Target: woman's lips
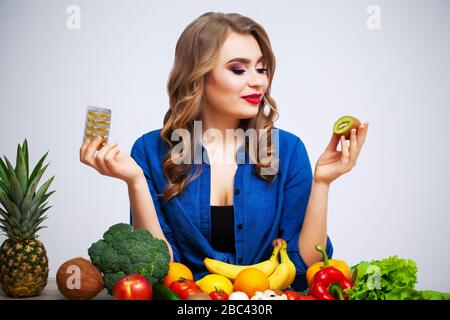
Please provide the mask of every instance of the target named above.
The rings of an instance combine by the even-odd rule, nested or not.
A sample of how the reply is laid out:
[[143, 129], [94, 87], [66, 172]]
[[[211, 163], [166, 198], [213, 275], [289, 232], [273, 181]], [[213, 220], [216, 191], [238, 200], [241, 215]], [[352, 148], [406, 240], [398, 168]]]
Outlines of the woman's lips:
[[251, 94], [253, 95], [250, 95], [242, 97], [242, 99], [244, 99], [248, 102], [252, 104], [259, 104], [261, 101], [261, 95], [255, 94]]
[[261, 101], [257, 98], [244, 98], [246, 101], [252, 104], [259, 104], [260, 102]]

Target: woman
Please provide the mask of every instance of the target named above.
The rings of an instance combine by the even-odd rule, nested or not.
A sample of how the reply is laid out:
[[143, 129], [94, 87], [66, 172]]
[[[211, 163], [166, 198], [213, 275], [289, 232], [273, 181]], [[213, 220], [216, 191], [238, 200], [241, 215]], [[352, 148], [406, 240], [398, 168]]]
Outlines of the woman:
[[[165, 116], [163, 128], [143, 135], [134, 144], [130, 156], [120, 151], [117, 143], [108, 143], [97, 151], [102, 138], [85, 142], [80, 149], [80, 160], [105, 175], [124, 180], [128, 186], [134, 228], [144, 228], [168, 244], [171, 260], [184, 263], [192, 270], [196, 280], [206, 274], [203, 259], [207, 257], [241, 265], [253, 264], [268, 259], [272, 251], [271, 240], [280, 237], [288, 242], [288, 253], [297, 268], [297, 276], [292, 286], [296, 290], [306, 289], [305, 274], [307, 267], [322, 258], [314, 247], [322, 243], [330, 257], [333, 249], [327, 234], [327, 206], [330, 183], [354, 167], [367, 134], [368, 122], [352, 132], [348, 147], [344, 137], [334, 136], [316, 164], [313, 176], [306, 148], [301, 139], [291, 133], [274, 127], [273, 123], [277, 115], [276, 101], [269, 95], [275, 69], [275, 60], [269, 39], [264, 29], [252, 20], [241, 15], [208, 12], [195, 20], [184, 30], [176, 45], [175, 59], [168, 84], [170, 107]], [[256, 149], [246, 133], [263, 130], [263, 134], [255, 141], [262, 142]], [[229, 130], [241, 133], [226, 139], [215, 139], [228, 136]], [[340, 140], [342, 151], [336, 151]], [[201, 152], [200, 163], [197, 156]]]

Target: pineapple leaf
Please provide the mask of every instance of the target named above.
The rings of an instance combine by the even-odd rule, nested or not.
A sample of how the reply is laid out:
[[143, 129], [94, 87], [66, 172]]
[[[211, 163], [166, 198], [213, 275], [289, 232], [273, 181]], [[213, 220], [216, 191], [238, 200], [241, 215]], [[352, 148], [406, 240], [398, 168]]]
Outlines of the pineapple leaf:
[[26, 172], [27, 178], [29, 175], [29, 160], [28, 143], [26, 138], [23, 143], [22, 148], [24, 156], [25, 162]]
[[6, 221], [6, 223], [14, 227], [19, 227], [19, 223], [16, 218], [10, 215], [2, 209], [0, 207], [0, 214]]
[[27, 229], [30, 216], [30, 209], [28, 208], [29, 209], [25, 209], [23, 218], [21, 222], [20, 228], [22, 232], [23, 233], [27, 232], [28, 229]]
[[33, 231], [33, 236], [37, 236], [36, 233], [40, 230], [44, 228], [48, 228], [45, 226], [41, 226], [37, 228]]
[[46, 226], [40, 226], [42, 222], [46, 220], [47, 218], [47, 216], [42, 216], [44, 217], [41, 217], [35, 221], [30, 229], [33, 235], [37, 233], [36, 232]]
[[0, 181], [0, 188], [5, 192], [8, 197], [10, 196], [9, 193], [9, 188], [5, 182], [1, 180]]
[[53, 206], [46, 207], [47, 203], [47, 202], [41, 205], [38, 209], [33, 212], [30, 218], [28, 223], [28, 227], [31, 228], [35, 221], [43, 215], [46, 211], [52, 207]]
[[26, 192], [27, 186], [28, 177], [27, 174], [26, 163], [23, 152], [22, 148], [19, 143], [17, 149], [17, 153], [16, 162], [15, 173], [20, 186], [21, 190], [23, 194]]
[[21, 206], [22, 211], [28, 208], [29, 208], [35, 194], [35, 191], [38, 184], [43, 174], [48, 166], [48, 164], [43, 168], [42, 168], [35, 177], [33, 181], [29, 184], [28, 189], [25, 196]]
[[44, 195], [41, 200], [40, 203], [42, 203], [48, 199], [52, 194], [56, 192], [56, 190], [52, 190], [54, 191], [51, 191]]
[[0, 207], [0, 215], [6, 219], [10, 218], [9, 217], [8, 213], [2, 209]]
[[19, 229], [17, 228], [12, 228], [12, 234], [15, 235], [13, 236], [17, 238], [20, 234], [21, 236], [21, 233]]
[[32, 184], [31, 183], [35, 178], [42, 166], [43, 162], [44, 162], [47, 155], [48, 155], [48, 151], [38, 162], [33, 170], [29, 179], [28, 184]]
[[6, 165], [0, 157], [0, 181], [1, 181], [7, 185], [9, 190], [9, 186], [10, 184], [9, 179], [7, 175], [8, 170]]
[[31, 203], [31, 206], [33, 206], [37, 203], [41, 203], [46, 200], [41, 201], [43, 200], [41, 199], [47, 199], [46, 194], [45, 194], [53, 180], [55, 176], [53, 176], [44, 183], [39, 189], [33, 199]]
[[13, 204], [3, 190], [0, 189], [0, 202], [6, 210], [7, 211], [11, 214], [14, 210], [12, 204], [13, 206]]
[[32, 230], [39, 226], [43, 221], [47, 219], [47, 216], [44, 216], [45, 212], [47, 212], [47, 210], [51, 208], [51, 206], [49, 207], [44, 209], [39, 212], [38, 218], [33, 221], [30, 221], [30, 223], [28, 226], [29, 230]]
[[5, 226], [0, 226], [0, 228], [6, 236], [10, 238], [10, 239], [13, 238], [12, 234], [12, 230], [9, 229]]
[[8, 177], [10, 181], [11, 185], [11, 197], [13, 202], [17, 204], [21, 204], [23, 200], [24, 194], [24, 193], [18, 180], [14, 169], [8, 159], [5, 156], [5, 160], [8, 168]]
[[[39, 212], [42, 208], [43, 207], [47, 205], [48, 202], [42, 203], [37, 202], [30, 208], [31, 214], [30, 220], [31, 222], [36, 219], [35, 218], [39, 216]], [[40, 206], [41, 208], [39, 208]]]

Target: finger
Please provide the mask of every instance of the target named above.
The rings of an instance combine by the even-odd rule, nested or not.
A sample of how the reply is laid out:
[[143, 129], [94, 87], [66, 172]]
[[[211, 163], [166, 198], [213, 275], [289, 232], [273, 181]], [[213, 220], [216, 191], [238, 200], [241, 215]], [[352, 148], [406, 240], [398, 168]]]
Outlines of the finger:
[[341, 145], [341, 149], [342, 153], [341, 162], [342, 164], [347, 165], [349, 161], [349, 149], [345, 141], [346, 141], [344, 134], [342, 137], [341, 135], [341, 141], [340, 139]]
[[339, 143], [339, 136], [338, 136], [333, 133], [330, 141], [326, 149], [326, 151], [336, 151], [337, 147]]
[[356, 136], [356, 129], [352, 129], [351, 131], [350, 138], [350, 145], [349, 160], [352, 166], [354, 166], [356, 163], [358, 155], [358, 144]]
[[94, 160], [95, 154], [96, 150], [97, 152], [98, 147], [103, 140], [102, 137], [97, 136], [94, 140], [92, 140], [88, 146], [84, 156], [84, 159], [85, 163], [95, 168], [96, 168], [96, 164]]
[[107, 174], [108, 170], [108, 168], [105, 164], [104, 162], [104, 158], [108, 151], [116, 146], [117, 146], [117, 142], [113, 142], [115, 143], [109, 143], [104, 145], [97, 153], [95, 157], [95, 161], [97, 165], [100, 169], [102, 174]]
[[107, 168], [111, 171], [114, 168], [112, 167], [114, 160], [115, 162], [115, 158], [121, 151], [118, 145], [116, 145], [116, 146], [110, 149], [107, 153], [104, 158], [104, 163]]
[[90, 141], [88, 138], [82, 145], [80, 148], [79, 154], [80, 160], [83, 164], [84, 163], [84, 159], [87, 148], [89, 146], [90, 142]]
[[357, 135], [358, 145], [358, 156], [366, 139], [368, 128], [369, 123], [367, 122], [363, 123], [365, 124], [360, 125]]

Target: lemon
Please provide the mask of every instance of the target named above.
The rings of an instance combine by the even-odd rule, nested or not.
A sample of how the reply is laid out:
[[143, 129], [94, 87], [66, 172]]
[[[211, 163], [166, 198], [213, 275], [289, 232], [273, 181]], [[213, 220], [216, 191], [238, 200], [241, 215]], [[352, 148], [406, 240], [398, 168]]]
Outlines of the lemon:
[[228, 295], [232, 293], [233, 291], [233, 285], [231, 281], [226, 277], [222, 275], [214, 274], [209, 274], [204, 277], [196, 282], [196, 283], [200, 288], [203, 292], [208, 293], [208, 294], [215, 291], [220, 291], [220, 290], [228, 294]]

